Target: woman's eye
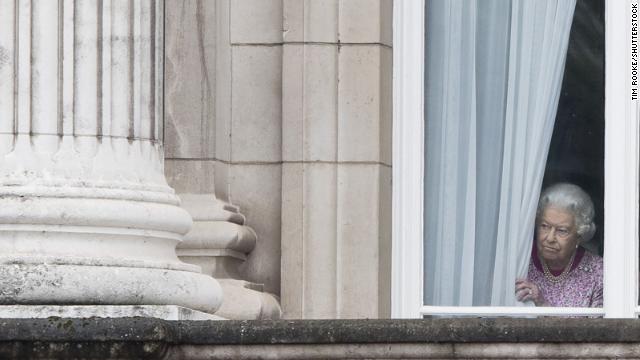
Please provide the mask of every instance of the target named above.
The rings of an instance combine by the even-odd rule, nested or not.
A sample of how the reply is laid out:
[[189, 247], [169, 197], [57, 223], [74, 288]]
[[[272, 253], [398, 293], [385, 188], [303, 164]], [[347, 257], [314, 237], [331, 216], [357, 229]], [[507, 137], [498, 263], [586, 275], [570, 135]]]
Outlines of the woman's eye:
[[544, 223], [539, 225], [540, 230], [547, 231], [551, 228], [550, 227], [548, 224], [544, 224]]
[[567, 229], [562, 229], [562, 228], [557, 230], [558, 235], [562, 237], [565, 237], [569, 235], [569, 230]]

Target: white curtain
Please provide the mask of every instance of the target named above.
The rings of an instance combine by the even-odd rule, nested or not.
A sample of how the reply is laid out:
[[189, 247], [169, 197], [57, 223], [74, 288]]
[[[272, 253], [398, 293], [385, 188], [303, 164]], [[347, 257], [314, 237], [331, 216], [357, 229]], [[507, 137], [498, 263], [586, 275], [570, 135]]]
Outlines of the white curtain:
[[516, 278], [526, 276], [533, 236], [534, 218], [559, 98], [575, 0], [427, 0], [426, 12], [425, 75], [425, 209], [424, 213], [425, 253], [424, 300], [426, 305], [460, 306], [501, 305], [515, 305], [514, 283]]

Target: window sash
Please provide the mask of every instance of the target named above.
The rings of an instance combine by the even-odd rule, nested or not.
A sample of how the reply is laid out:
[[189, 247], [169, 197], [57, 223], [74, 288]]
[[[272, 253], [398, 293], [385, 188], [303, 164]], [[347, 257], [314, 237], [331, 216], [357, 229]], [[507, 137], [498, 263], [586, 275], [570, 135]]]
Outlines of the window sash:
[[640, 312], [638, 301], [638, 233], [639, 205], [638, 200], [639, 168], [638, 101], [631, 100], [631, 58], [630, 54], [631, 34], [631, 6], [639, 0], [605, 0], [605, 134], [604, 269], [604, 307], [600, 309], [579, 308], [463, 307], [423, 306], [423, 251], [424, 103], [424, 18], [425, 0], [394, 1], [394, 60], [393, 153], [393, 191], [392, 306], [392, 318], [419, 318], [423, 315], [485, 315], [489, 316], [524, 315], [601, 315], [611, 318], [636, 318]]
[[604, 219], [604, 305], [605, 317], [622, 318], [635, 317], [635, 309], [638, 303], [638, 178], [638, 138], [637, 101], [633, 102], [630, 95], [631, 65], [630, 47], [631, 41], [631, 4], [638, 1], [606, 0], [605, 5], [605, 180]]
[[392, 318], [417, 318], [421, 316], [419, 310], [422, 306], [423, 292], [423, 202], [424, 126], [423, 122], [424, 116], [423, 100], [424, 88], [424, 18], [425, 0], [413, 0], [411, 1], [394, 1], [393, 52], [393, 161], [392, 174], [393, 178], [392, 199]]
[[603, 308], [560, 307], [524, 307], [502, 306], [422, 306], [420, 309], [420, 315], [457, 316], [516, 316], [563, 316], [567, 315], [576, 316], [602, 316], [606, 313]]

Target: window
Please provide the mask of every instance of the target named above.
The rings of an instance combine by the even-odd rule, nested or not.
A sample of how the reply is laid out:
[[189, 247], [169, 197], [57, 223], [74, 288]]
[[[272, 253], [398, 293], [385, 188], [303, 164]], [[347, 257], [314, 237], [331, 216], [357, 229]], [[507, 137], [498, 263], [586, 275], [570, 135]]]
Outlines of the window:
[[[425, 175], [423, 166], [425, 159], [424, 96], [425, 50], [425, 1], [395, 2], [394, 15], [394, 188], [393, 223], [394, 249], [392, 313], [396, 317], [420, 317], [424, 315], [473, 314], [484, 315], [596, 315], [603, 314], [607, 317], [636, 317], [640, 309], [637, 305], [638, 273], [638, 202], [638, 144], [637, 101], [631, 99], [631, 58], [630, 54], [632, 1], [606, 0], [606, 31], [605, 134], [604, 239], [604, 308], [569, 308], [502, 306], [474, 306], [473, 301], [466, 306], [429, 305], [424, 302], [423, 267], [427, 259], [423, 257], [425, 216], [431, 205], [423, 202]], [[432, 139], [426, 146], [434, 144]]]

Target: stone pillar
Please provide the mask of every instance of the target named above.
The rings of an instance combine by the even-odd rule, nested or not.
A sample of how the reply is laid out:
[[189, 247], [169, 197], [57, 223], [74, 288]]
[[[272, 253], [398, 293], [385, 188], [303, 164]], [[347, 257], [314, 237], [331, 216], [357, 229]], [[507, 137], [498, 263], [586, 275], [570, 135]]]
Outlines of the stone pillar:
[[179, 207], [179, 200], [166, 182], [163, 173], [162, 133], [163, 113], [163, 1], [145, 0], [59, 0], [0, 1], [0, 304], [95, 305], [176, 305], [212, 313], [220, 306], [222, 293], [216, 280], [200, 273], [198, 266], [183, 263], [176, 257], [175, 246], [189, 230], [192, 222], [188, 213]]
[[286, 318], [373, 318], [390, 316], [391, 232], [391, 95], [392, 53], [391, 44], [392, 0], [284, 0], [283, 100], [282, 253], [282, 306]]
[[[272, 75], [266, 80], [245, 72], [264, 61], [261, 51], [253, 55], [252, 49], [230, 44], [230, 24], [253, 13], [258, 3], [242, 5], [238, 0], [205, 1], [201, 0], [166, 0], [165, 55], [165, 140], [166, 172], [169, 182], [181, 196], [183, 208], [190, 213], [194, 221], [193, 227], [177, 250], [179, 259], [202, 267], [203, 273], [213, 276], [221, 283], [225, 300], [216, 314], [229, 319], [259, 319], [280, 317], [280, 309], [277, 299], [271, 294], [278, 284], [273, 280], [266, 282], [274, 273], [279, 275], [279, 258], [269, 255], [279, 249], [279, 238], [271, 236], [275, 231], [279, 235], [279, 213], [254, 211], [266, 207], [279, 210], [279, 201], [270, 203], [256, 200], [255, 196], [265, 191], [254, 184], [266, 183], [264, 174], [279, 173], [278, 164], [265, 166], [232, 161], [232, 143], [236, 152], [250, 157], [252, 153], [245, 144], [254, 130], [250, 125], [258, 120], [250, 113], [236, 119], [238, 109], [249, 106], [248, 99], [252, 97], [259, 103], [262, 96], [271, 99], [275, 96], [265, 92], [266, 84], [280, 77]], [[233, 74], [235, 86], [244, 86], [243, 90], [232, 90], [232, 68], [246, 69]], [[261, 146], [253, 148], [254, 154], [265, 152]], [[238, 203], [243, 204], [248, 214], [241, 213]], [[232, 124], [242, 121], [241, 125], [231, 132]], [[232, 48], [240, 54], [249, 52], [249, 56], [235, 54], [232, 59]], [[229, 178], [242, 179], [240, 186]], [[280, 185], [278, 178], [269, 182]], [[261, 16], [263, 8], [253, 16]], [[260, 120], [272, 121], [276, 116]], [[270, 66], [280, 66], [269, 60]], [[254, 231], [248, 224], [257, 229], [258, 237]], [[230, 106], [236, 103], [235, 112]], [[250, 59], [256, 63], [245, 64]]]
[[[244, 269], [255, 281], [264, 283], [270, 292], [279, 293], [280, 200], [282, 141], [282, 0], [166, 0], [165, 55], [165, 143], [166, 173], [169, 183], [180, 193], [215, 193], [217, 200], [239, 206], [264, 243], [257, 246], [259, 255], [251, 255], [254, 264], [247, 264]], [[262, 264], [260, 258], [270, 258]]]

